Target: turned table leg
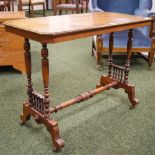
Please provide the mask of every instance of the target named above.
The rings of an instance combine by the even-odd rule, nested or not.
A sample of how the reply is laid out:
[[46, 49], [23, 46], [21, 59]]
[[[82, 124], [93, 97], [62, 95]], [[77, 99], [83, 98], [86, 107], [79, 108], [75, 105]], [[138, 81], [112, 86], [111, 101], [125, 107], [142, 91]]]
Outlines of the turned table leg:
[[[130, 68], [131, 51], [132, 49], [133, 34], [133, 30], [131, 29], [130, 29], [128, 35], [127, 51], [126, 61], [125, 68], [125, 74], [124, 83], [127, 84], [128, 84], [128, 79]], [[128, 85], [130, 86], [126, 88], [125, 91], [128, 95], [128, 97], [132, 105], [131, 108], [134, 108], [137, 103], [138, 105], [139, 100], [138, 102], [138, 99], [135, 98], [135, 87], [131, 85]]]
[[55, 120], [51, 119], [50, 118], [50, 107], [49, 90], [49, 66], [48, 53], [47, 44], [42, 44], [42, 48], [41, 52], [42, 58], [42, 72], [44, 88], [44, 98], [43, 102], [44, 108], [44, 118], [46, 119], [45, 124], [47, 128], [47, 129], [51, 135], [52, 140], [53, 144], [54, 145], [53, 150], [56, 151], [60, 150], [64, 145], [64, 144], [63, 140], [59, 137], [59, 131], [58, 124]]
[[21, 124], [22, 124], [29, 120], [30, 118], [30, 114], [26, 107], [29, 105], [30, 106], [32, 106], [32, 93], [33, 89], [32, 86], [31, 71], [31, 57], [30, 48], [30, 44], [29, 39], [25, 38], [24, 48], [25, 52], [24, 54], [25, 58], [26, 73], [27, 75], [27, 87], [28, 101], [24, 103], [23, 108], [23, 112], [20, 116], [21, 120]]
[[128, 35], [127, 51], [126, 61], [125, 68], [125, 80], [124, 81], [127, 85], [128, 81], [128, 77], [130, 69], [130, 63], [131, 53], [132, 45], [133, 37], [133, 33], [132, 29], [130, 29]]
[[111, 77], [112, 70], [112, 66], [113, 62], [112, 55], [114, 43], [114, 33], [112, 33], [110, 34], [109, 43], [109, 51], [108, 64], [108, 76]]
[[97, 38], [97, 43], [96, 47], [97, 45], [96, 49], [97, 47], [96, 52], [97, 66], [97, 70], [101, 71], [102, 69], [101, 64], [102, 54], [101, 50], [102, 52], [103, 42], [103, 41], [101, 37], [99, 35]]
[[48, 119], [50, 118], [50, 113], [49, 108], [50, 104], [49, 95], [49, 87], [48, 89], [49, 81], [49, 61], [47, 57], [48, 57], [48, 51], [47, 46], [46, 44], [42, 44], [42, 48], [41, 52], [42, 58], [42, 73], [43, 77], [44, 91], [44, 97], [45, 97], [43, 101], [44, 107], [44, 117]]

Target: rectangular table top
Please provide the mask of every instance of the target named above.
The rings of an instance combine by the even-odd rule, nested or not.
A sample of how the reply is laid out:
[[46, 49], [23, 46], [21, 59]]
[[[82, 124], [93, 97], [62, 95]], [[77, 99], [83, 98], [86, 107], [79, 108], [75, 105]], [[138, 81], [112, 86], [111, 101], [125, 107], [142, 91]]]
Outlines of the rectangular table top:
[[34, 18], [25, 19], [10, 21], [5, 22], [6, 28], [6, 30], [10, 32], [15, 33], [18, 35], [41, 42], [48, 43], [60, 42], [70, 40], [87, 37], [100, 34], [119, 31], [150, 25], [152, 20], [153, 19], [149, 18], [138, 17], [130, 15], [117, 13], [101, 12], [96, 12], [96, 13], [74, 14], [71, 15], [53, 16]]

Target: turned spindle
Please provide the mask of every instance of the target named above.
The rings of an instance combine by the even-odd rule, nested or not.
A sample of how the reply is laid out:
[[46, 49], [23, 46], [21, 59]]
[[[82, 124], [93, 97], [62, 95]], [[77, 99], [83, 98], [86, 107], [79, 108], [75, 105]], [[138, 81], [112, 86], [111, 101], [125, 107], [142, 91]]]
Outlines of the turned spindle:
[[109, 51], [108, 64], [108, 76], [111, 77], [111, 73], [113, 61], [112, 56], [113, 49], [114, 41], [114, 33], [110, 33], [109, 42]]
[[24, 51], [25, 61], [26, 70], [27, 78], [27, 87], [28, 101], [31, 106], [32, 106], [32, 93], [33, 89], [32, 86], [31, 71], [31, 57], [30, 48], [30, 44], [29, 39], [25, 38], [24, 47], [25, 53]]
[[50, 118], [50, 112], [49, 108], [50, 104], [49, 95], [49, 87], [48, 89], [49, 81], [49, 66], [48, 53], [47, 44], [42, 44], [41, 57], [42, 55], [42, 74], [43, 78], [44, 90], [44, 98], [43, 102], [44, 106], [44, 114], [45, 118], [48, 118], [46, 119]]
[[130, 29], [128, 35], [127, 50], [126, 62], [125, 67], [125, 72], [124, 83], [128, 83], [128, 77], [130, 69], [130, 63], [131, 51], [132, 47], [133, 33], [132, 29]]

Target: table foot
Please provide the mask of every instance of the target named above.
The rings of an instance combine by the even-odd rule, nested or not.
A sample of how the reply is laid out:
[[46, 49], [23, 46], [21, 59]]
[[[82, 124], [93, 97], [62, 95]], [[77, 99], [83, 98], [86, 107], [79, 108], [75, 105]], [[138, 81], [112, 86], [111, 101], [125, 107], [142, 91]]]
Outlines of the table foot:
[[53, 149], [54, 152], [58, 152], [64, 145], [64, 141], [59, 137], [59, 132], [58, 123], [52, 119], [50, 120], [48, 120], [46, 126], [47, 126], [47, 130], [48, 130], [51, 136], [52, 141], [54, 146]]
[[136, 108], [135, 107], [139, 102], [139, 101], [135, 96], [135, 86], [131, 85], [127, 85], [125, 91], [126, 94], [127, 92], [129, 100], [131, 104], [130, 108], [132, 109]]
[[26, 101], [23, 105], [23, 112], [20, 116], [21, 122], [20, 120], [20, 125], [24, 125], [26, 121], [27, 122], [29, 120], [30, 120], [31, 115], [28, 110], [28, 106], [29, 106], [27, 102]]
[[117, 81], [117, 85], [112, 88], [118, 89], [121, 88], [125, 90], [125, 93], [129, 94], [128, 95], [129, 100], [131, 104], [131, 107], [129, 108], [134, 109], [135, 107], [139, 102], [137, 98], [135, 96], [135, 86], [133, 85], [128, 84], [117, 80], [117, 79], [107, 76], [101, 76], [100, 83], [101, 84], [97, 85], [97, 88], [104, 86], [104, 85], [112, 83], [113, 81]]
[[36, 107], [31, 105], [27, 102], [26, 101], [23, 105], [23, 112], [20, 116], [21, 120], [20, 124], [23, 125], [26, 121], [30, 120], [30, 116], [33, 116], [36, 122], [39, 124], [43, 123], [46, 127], [51, 136], [52, 141], [53, 145], [53, 151], [57, 152], [58, 151], [64, 146], [64, 141], [60, 138], [59, 133], [58, 123], [54, 120], [50, 118], [48, 119], [40, 112], [36, 109]]

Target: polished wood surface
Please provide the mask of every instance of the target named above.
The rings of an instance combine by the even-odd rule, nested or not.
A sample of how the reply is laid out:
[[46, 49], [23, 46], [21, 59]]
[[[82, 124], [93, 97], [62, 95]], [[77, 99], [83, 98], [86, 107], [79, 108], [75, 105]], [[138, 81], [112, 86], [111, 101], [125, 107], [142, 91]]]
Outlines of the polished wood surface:
[[[117, 89], [120, 88], [124, 89], [128, 96], [129, 100], [131, 104], [131, 108], [135, 108], [135, 106], [139, 103], [135, 96], [135, 88], [133, 85], [129, 84], [128, 79], [130, 67], [130, 61], [132, 45], [132, 29], [143, 26], [151, 25], [153, 19], [149, 18], [144, 18], [127, 15], [123, 14], [113, 13], [88, 13], [84, 14], [61, 16], [57, 16], [41, 18], [31, 19], [26, 19], [18, 21], [12, 21], [6, 22], [6, 30], [19, 35], [25, 37], [25, 57], [27, 76], [27, 89], [28, 97], [27, 101], [23, 105], [23, 112], [20, 116], [21, 120], [21, 124], [26, 123], [30, 118], [30, 116], [33, 116], [36, 122], [39, 124], [43, 123], [47, 128], [51, 136], [54, 151], [59, 151], [64, 145], [64, 141], [60, 138], [59, 133], [58, 123], [51, 116], [50, 118], [50, 113], [55, 113], [62, 109], [66, 108], [77, 103], [79, 103], [89, 99], [103, 91], [113, 88]], [[57, 105], [50, 108], [50, 102], [49, 81], [49, 67], [48, 52], [47, 43], [53, 43], [82, 38], [99, 34], [108, 33], [106, 32], [110, 32], [109, 48], [108, 71], [108, 76], [101, 76], [100, 82], [96, 87], [96, 89], [87, 91], [83, 93], [72, 99]], [[42, 73], [44, 88], [43, 94], [34, 91], [31, 78], [31, 63], [30, 44], [29, 39], [32, 39], [38, 41], [42, 44], [41, 54], [42, 58], [41, 60], [42, 64]], [[124, 66], [120, 66], [113, 63], [112, 52], [113, 54], [114, 36], [114, 32], [120, 31], [122, 30], [129, 30], [128, 36], [127, 47], [127, 52], [126, 61]]]
[[134, 27], [141, 27], [146, 25], [150, 25], [151, 21], [151, 18], [134, 17], [134, 16], [124, 14], [114, 13], [109, 13], [103, 12], [105, 13], [96, 13], [76, 14], [72, 15], [54, 16], [28, 19], [24, 19], [19, 21], [10, 21], [5, 23], [7, 31], [14, 32], [19, 35], [30, 38], [31, 39], [36, 40], [41, 42], [44, 41], [47, 43], [59, 42], [76, 39], [79, 38], [87, 37], [98, 34], [108, 33], [112, 30], [116, 32], [117, 31], [125, 30]]
[[5, 31], [5, 25], [2, 23], [9, 20], [11, 20], [25, 18], [25, 13], [23, 12], [1, 12], [0, 15], [0, 66], [9, 66], [9, 65], [18, 70], [22, 72], [22, 73], [26, 73], [24, 57], [24, 53], [23, 44], [24, 38], [11, 33]]

